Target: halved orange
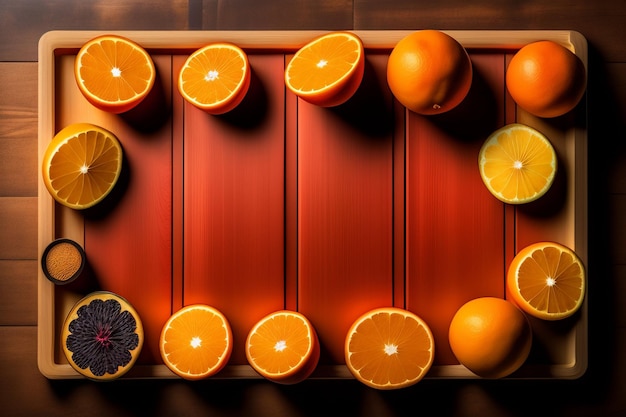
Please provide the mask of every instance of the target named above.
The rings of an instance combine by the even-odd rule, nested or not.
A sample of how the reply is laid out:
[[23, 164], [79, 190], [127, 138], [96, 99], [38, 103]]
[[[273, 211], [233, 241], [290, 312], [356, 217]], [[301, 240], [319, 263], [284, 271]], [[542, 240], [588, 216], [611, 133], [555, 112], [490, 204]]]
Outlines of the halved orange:
[[280, 310], [267, 315], [255, 324], [247, 336], [245, 347], [247, 360], [254, 370], [262, 376], [274, 382], [285, 384], [294, 384], [307, 378], [315, 369], [319, 360], [320, 350], [319, 342], [314, 327], [304, 315], [296, 311]]
[[561, 244], [554, 242], [537, 242], [526, 247], [519, 251], [509, 266], [507, 277], [507, 286], [511, 300], [527, 313], [535, 317], [546, 320], [558, 320], [571, 316], [580, 309], [584, 299], [586, 290], [586, 272], [582, 261], [573, 250]]
[[203, 47], [192, 53], [187, 59], [180, 72], [178, 80], [178, 89], [181, 94], [188, 102], [210, 114], [222, 114], [232, 110], [239, 105], [248, 91], [251, 79], [251, 71], [247, 55], [242, 49], [235, 45], [228, 43], [215, 43]]
[[163, 326], [160, 338], [160, 351], [163, 362], [174, 373], [187, 380], [198, 380], [212, 376], [219, 372], [227, 363], [231, 355], [233, 338], [231, 328], [227, 319], [220, 311], [213, 307], [201, 304], [194, 304], [182, 308], [173, 314]]
[[99, 126], [87, 123], [77, 123], [69, 125], [57, 133], [49, 144], [43, 156], [42, 165], [42, 175], [45, 186], [54, 199], [61, 204], [74, 209], [85, 209], [93, 206], [105, 198], [114, 187], [120, 175], [122, 167], [123, 153], [120, 142], [113, 133]]
[[137, 106], [148, 94], [154, 85], [156, 74], [155, 67], [150, 55], [138, 44], [126, 38], [115, 35], [103, 35], [86, 42], [79, 51], [75, 59], [75, 78], [81, 92], [90, 103], [101, 110], [116, 114], [125, 112]]
[[345, 358], [347, 367], [357, 380], [373, 388], [384, 390], [404, 388], [419, 382], [427, 373], [431, 367], [434, 359], [434, 338], [428, 324], [417, 315], [407, 310], [393, 307], [385, 307], [368, 311], [356, 320], [349, 329], [345, 342]]
[[306, 101], [324, 107], [333, 107], [344, 103], [354, 94], [360, 85], [363, 77], [365, 64], [365, 56], [363, 44], [358, 36], [349, 32], [332, 32], [320, 36], [300, 48], [288, 63], [285, 72], [285, 82], [290, 91]]
[[494, 196], [505, 203], [514, 204], [521, 204], [535, 201], [546, 193], [554, 182], [557, 170], [557, 158], [555, 150], [549, 140], [540, 132], [526, 125], [513, 123], [499, 129], [491, 134], [480, 149], [478, 159], [481, 178], [488, 189]]

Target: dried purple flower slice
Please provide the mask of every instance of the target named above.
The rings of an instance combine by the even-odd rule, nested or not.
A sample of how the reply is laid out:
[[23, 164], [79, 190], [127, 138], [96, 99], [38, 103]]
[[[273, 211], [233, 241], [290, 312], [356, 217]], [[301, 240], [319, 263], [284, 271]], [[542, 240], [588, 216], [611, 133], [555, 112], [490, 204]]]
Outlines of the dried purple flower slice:
[[79, 373], [91, 379], [106, 380], [118, 378], [129, 370], [135, 362], [142, 348], [144, 335], [141, 321], [136, 311], [125, 299], [111, 292], [99, 291], [90, 294], [83, 298], [72, 308], [65, 321], [62, 334], [62, 346], [66, 357], [71, 366]]

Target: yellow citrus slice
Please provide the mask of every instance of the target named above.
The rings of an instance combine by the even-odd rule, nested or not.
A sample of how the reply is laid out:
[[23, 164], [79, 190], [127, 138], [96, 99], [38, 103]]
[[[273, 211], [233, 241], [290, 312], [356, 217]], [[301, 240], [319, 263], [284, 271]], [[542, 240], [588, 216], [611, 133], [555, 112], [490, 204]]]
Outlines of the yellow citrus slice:
[[118, 378], [131, 369], [141, 352], [144, 340], [144, 333], [142, 323], [138, 314], [128, 301], [116, 294], [104, 291], [99, 291], [89, 294], [75, 304], [69, 313], [64, 323], [61, 336], [63, 352], [72, 368], [84, 376], [96, 380], [110, 380]]
[[289, 62], [285, 72], [285, 82], [290, 91], [305, 100], [313, 104], [325, 107], [331, 107], [339, 105], [345, 102], [355, 93], [362, 81], [364, 70], [364, 59], [365, 55], [362, 42], [358, 36], [349, 32], [332, 32], [318, 37], [300, 48]]
[[61, 204], [74, 209], [85, 209], [93, 206], [105, 198], [114, 187], [122, 170], [123, 151], [120, 143], [114, 134], [103, 128], [89, 123], [76, 123], [66, 127], [56, 134], [48, 146], [43, 156], [42, 163], [42, 175], [45, 186], [54, 199]]
[[320, 348], [316, 332], [309, 320], [301, 313], [293, 311], [282, 310], [267, 315], [254, 325], [247, 337], [245, 346], [246, 356], [249, 363], [257, 373], [271, 381], [284, 384], [294, 384], [307, 378], [315, 369], [319, 360]]
[[345, 343], [345, 358], [347, 367], [356, 379], [369, 386], [377, 389], [386, 390], [403, 388], [415, 384], [425, 376], [431, 367], [434, 359], [434, 339], [431, 331], [427, 324], [419, 317], [410, 311], [398, 308], [389, 307], [372, 310], [364, 314], [353, 323], [348, 332]]
[[181, 69], [178, 80], [178, 89], [181, 94], [188, 102], [210, 114], [222, 114], [232, 110], [242, 101], [248, 91], [251, 79], [251, 71], [247, 55], [241, 48], [229, 43], [213, 43], [197, 50], [190, 55]]
[[79, 89], [88, 101], [97, 108], [112, 113], [123, 113], [137, 106], [150, 92], [155, 82], [156, 73], [154, 64], [149, 54], [140, 46], [136, 43], [123, 37], [114, 35], [104, 35], [92, 39], [82, 46], [75, 59], [75, 76]]
[[554, 180], [557, 169], [557, 157], [554, 149], [550, 142], [543, 134], [528, 126], [514, 123], [497, 130], [489, 136], [481, 148], [479, 154], [479, 166], [481, 178], [488, 189], [494, 196], [505, 203], [514, 204], [521, 204], [531, 202], [543, 196], [550, 188]]
[[184, 307], [173, 314], [163, 326], [160, 338], [160, 351], [163, 362], [174, 373], [187, 380], [196, 380], [206, 378], [216, 374], [228, 363], [232, 350], [232, 332], [226, 317], [218, 310], [210, 306], [199, 304]]
[[586, 290], [586, 272], [582, 261], [574, 251], [563, 245], [553, 242], [539, 242], [530, 245], [520, 250], [509, 266], [507, 277], [507, 287], [512, 301], [530, 315], [546, 320], [559, 320], [573, 315], [582, 305]]

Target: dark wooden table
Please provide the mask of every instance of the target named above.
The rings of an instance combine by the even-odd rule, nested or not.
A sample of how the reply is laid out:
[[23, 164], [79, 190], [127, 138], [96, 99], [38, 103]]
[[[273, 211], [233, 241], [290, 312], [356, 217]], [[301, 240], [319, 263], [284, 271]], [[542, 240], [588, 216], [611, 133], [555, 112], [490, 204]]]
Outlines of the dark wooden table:
[[[566, 0], [509, 2], [449, 0], [435, 2], [400, 0], [389, 1], [371, 0], [93, 0], [0, 0], [0, 341], [0, 414], [7, 416], [126, 416], [255, 415], [454, 416], [626, 416], [626, 304], [620, 298], [626, 296], [626, 125], [626, 30], [626, 3], [622, 0]], [[40, 176], [37, 164], [37, 43], [41, 35], [52, 29], [81, 30], [157, 30], [420, 29], [425, 28], [449, 30], [528, 29], [563, 29], [580, 31], [589, 41], [588, 127], [589, 135], [589, 366], [586, 375], [575, 381], [531, 381], [427, 380], [409, 389], [393, 392], [377, 392], [352, 381], [309, 381], [287, 388], [263, 381], [207, 381], [191, 384], [178, 380], [136, 380], [99, 384], [83, 380], [51, 381], [42, 376], [37, 367], [37, 277], [38, 265], [37, 226], [37, 189]]]

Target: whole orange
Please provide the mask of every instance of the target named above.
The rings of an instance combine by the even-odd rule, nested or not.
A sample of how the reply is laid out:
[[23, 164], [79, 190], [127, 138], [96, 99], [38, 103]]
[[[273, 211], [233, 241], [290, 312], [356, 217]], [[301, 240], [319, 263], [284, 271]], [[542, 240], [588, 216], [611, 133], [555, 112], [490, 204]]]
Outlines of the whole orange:
[[544, 40], [531, 43], [524, 46], [514, 55], [509, 64], [506, 73], [506, 85], [511, 96], [519, 106], [530, 113], [540, 117], [549, 118], [560, 116], [572, 110], [582, 98], [586, 87], [586, 75], [583, 63], [573, 52], [556, 42]]
[[527, 359], [532, 343], [532, 334], [530, 324], [523, 312], [511, 303], [503, 299], [494, 297], [481, 297], [469, 301], [459, 308], [452, 319], [449, 329], [449, 341], [451, 349], [459, 362], [477, 375], [486, 378], [499, 378], [509, 375], [518, 369]]
[[460, 43], [450, 36], [440, 31], [434, 30], [421, 30], [409, 34], [398, 42], [393, 49], [388, 59], [387, 76], [388, 85], [396, 99], [408, 109], [419, 114], [431, 115], [449, 111], [461, 103], [469, 91], [472, 81], [472, 66], [470, 58], [465, 49]]

